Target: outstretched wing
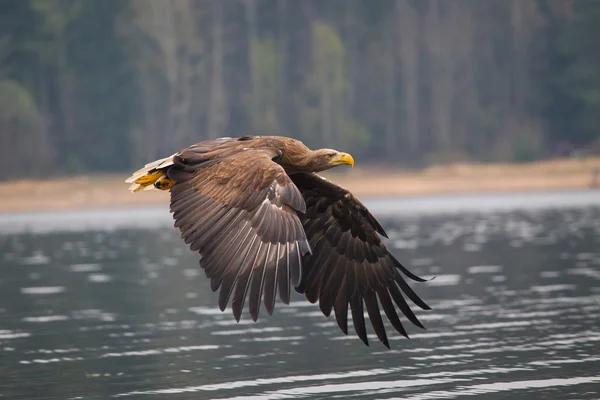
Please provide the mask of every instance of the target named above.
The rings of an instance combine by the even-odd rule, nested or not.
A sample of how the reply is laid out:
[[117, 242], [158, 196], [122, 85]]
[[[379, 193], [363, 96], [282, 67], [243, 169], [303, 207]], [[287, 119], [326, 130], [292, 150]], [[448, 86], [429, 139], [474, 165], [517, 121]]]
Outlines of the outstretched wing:
[[220, 288], [219, 305], [221, 311], [225, 309], [231, 297], [234, 317], [239, 321], [246, 297], [249, 297], [249, 308], [252, 319], [257, 320], [262, 297], [268, 313], [273, 312], [277, 289], [281, 300], [287, 304], [290, 298], [290, 285], [297, 285], [301, 275], [301, 256], [311, 251], [305, 233], [297, 215], [297, 211], [305, 212], [305, 203], [300, 193], [281, 166], [271, 160], [278, 154], [276, 149], [263, 148], [234, 150], [216, 153], [197, 145], [174, 156], [174, 163], [167, 175], [176, 182], [171, 191], [171, 211], [186, 243], [202, 255], [200, 263], [210, 281], [213, 292]]
[[315, 174], [297, 174], [290, 176], [306, 200], [307, 212], [300, 217], [313, 252], [304, 258], [304, 271], [298, 291], [305, 294], [310, 302], [318, 301], [322, 312], [328, 317], [334, 308], [338, 326], [347, 335], [347, 311], [350, 304], [354, 326], [357, 334], [367, 346], [368, 344], [363, 307], [363, 301], [376, 335], [383, 344], [390, 347], [381, 316], [378, 301], [394, 328], [403, 335], [407, 334], [397, 314], [395, 304], [414, 325], [423, 327], [405, 300], [404, 294], [422, 309], [430, 309], [406, 283], [403, 274], [417, 281], [425, 281], [403, 267], [387, 249], [378, 234], [388, 237], [380, 224], [361, 203], [347, 190], [330, 182]]

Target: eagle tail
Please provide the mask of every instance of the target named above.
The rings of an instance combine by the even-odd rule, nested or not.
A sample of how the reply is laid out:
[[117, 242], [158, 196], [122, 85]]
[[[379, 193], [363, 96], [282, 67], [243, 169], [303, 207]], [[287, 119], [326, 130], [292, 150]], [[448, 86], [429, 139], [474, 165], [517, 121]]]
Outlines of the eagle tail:
[[172, 156], [154, 161], [145, 165], [145, 166], [132, 174], [125, 182], [127, 183], [131, 183], [129, 190], [134, 193], [139, 191], [156, 189], [163, 190], [169, 190], [176, 182], [167, 177], [167, 171], [170, 166], [173, 165], [173, 154]]

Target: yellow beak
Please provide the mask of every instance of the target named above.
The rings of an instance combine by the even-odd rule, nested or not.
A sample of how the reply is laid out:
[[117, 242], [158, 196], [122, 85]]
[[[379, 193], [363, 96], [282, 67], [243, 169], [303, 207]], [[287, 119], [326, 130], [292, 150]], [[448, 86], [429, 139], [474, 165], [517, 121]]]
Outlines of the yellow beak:
[[341, 165], [349, 165], [354, 166], [354, 160], [352, 156], [350, 154], [341, 152], [329, 162], [329, 164], [334, 166]]

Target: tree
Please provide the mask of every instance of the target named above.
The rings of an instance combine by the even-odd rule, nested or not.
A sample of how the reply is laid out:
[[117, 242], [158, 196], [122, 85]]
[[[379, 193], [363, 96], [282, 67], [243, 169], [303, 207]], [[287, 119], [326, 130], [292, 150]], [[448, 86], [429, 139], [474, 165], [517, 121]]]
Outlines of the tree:
[[15, 81], [5, 79], [0, 81], [0, 132], [3, 132], [0, 136], [0, 178], [9, 178], [13, 179], [32, 176], [39, 177], [47, 177], [49, 164], [53, 161], [54, 152], [48, 137], [44, 120], [34, 100], [28, 90]]
[[209, 111], [207, 117], [207, 136], [210, 138], [216, 138], [222, 135], [226, 122], [225, 120], [227, 116], [226, 91], [224, 81], [224, 64], [223, 66], [224, 54], [223, 15], [224, 13], [222, 0], [213, 0], [212, 42], [211, 57], [211, 77], [210, 82]]
[[[281, 94], [280, 89], [281, 61], [277, 51], [277, 42], [271, 37], [267, 37], [259, 40], [251, 47], [250, 57], [255, 85], [252, 86], [252, 90], [247, 98], [248, 104], [253, 104], [249, 108], [254, 113], [249, 116], [251, 131], [259, 133], [262, 135], [279, 135], [282, 129], [279, 120], [279, 115], [278, 98]], [[255, 87], [261, 90], [255, 91]]]
[[[576, 146], [589, 148], [599, 139], [600, 107], [599, 37], [600, 3], [596, 1], [534, 0], [368, 0], [102, 0], [0, 0], [0, 81], [4, 88], [4, 103], [13, 95], [19, 105], [2, 110], [0, 136], [6, 161], [37, 154], [30, 173], [40, 174], [122, 170], [165, 155], [202, 139], [242, 134], [278, 134], [292, 136], [313, 147], [333, 147], [354, 153], [360, 162], [371, 161], [411, 167], [458, 160], [498, 161], [529, 160], [551, 155], [554, 144], [567, 141]], [[16, 168], [6, 165], [2, 176], [12, 176]]]
[[[556, 29], [554, 35], [548, 34], [553, 39], [551, 46], [553, 62], [549, 67], [549, 100], [546, 111], [553, 142], [568, 139], [574, 145], [583, 146], [600, 140], [600, 70], [600, 44], [596, 38], [600, 35], [600, 2], [572, 2], [572, 8], [554, 8], [548, 17], [554, 20]], [[550, 3], [556, 7], [561, 5]]]
[[163, 154], [176, 151], [197, 137], [194, 133], [198, 122], [207, 116], [201, 111], [206, 103], [206, 63], [204, 57], [204, 43], [198, 30], [196, 2], [189, 0], [131, 0], [132, 13], [130, 17], [121, 20], [120, 28], [123, 36], [127, 41], [138, 78], [140, 117], [132, 127], [132, 142], [134, 150], [134, 160], [140, 162], [158, 157]]

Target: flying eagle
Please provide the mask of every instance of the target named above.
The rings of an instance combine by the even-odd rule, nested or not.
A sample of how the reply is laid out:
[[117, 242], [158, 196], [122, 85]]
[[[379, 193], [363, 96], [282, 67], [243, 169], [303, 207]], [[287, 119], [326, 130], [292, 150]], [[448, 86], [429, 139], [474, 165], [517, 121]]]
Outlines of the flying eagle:
[[323, 314], [329, 316], [334, 309], [338, 327], [348, 334], [348, 306], [351, 311], [353, 323], [358, 336], [368, 346], [363, 304], [379, 341], [389, 348], [389, 343], [380, 312], [380, 306], [395, 329], [404, 336], [408, 336], [397, 314], [396, 307], [415, 325], [424, 328], [405, 300], [405, 296], [422, 309], [430, 309], [407, 284], [403, 275], [420, 282], [424, 281], [401, 265], [387, 249], [379, 235], [387, 237], [383, 228], [360, 201], [347, 190], [316, 174], [339, 165], [354, 165], [354, 159], [349, 154], [329, 149], [311, 150], [301, 142], [287, 137], [267, 136], [243, 136], [236, 138], [223, 138], [199, 142], [171, 156], [148, 164], [127, 179], [132, 192], [150, 189], [170, 190], [170, 209], [185, 242], [202, 256], [200, 262], [214, 292], [220, 288], [218, 303], [223, 312], [230, 299], [234, 317], [239, 321], [247, 296], [251, 318], [257, 320], [262, 299], [268, 313], [273, 314], [277, 290], [283, 303], [289, 304], [291, 286], [314, 304], [318, 299]]

